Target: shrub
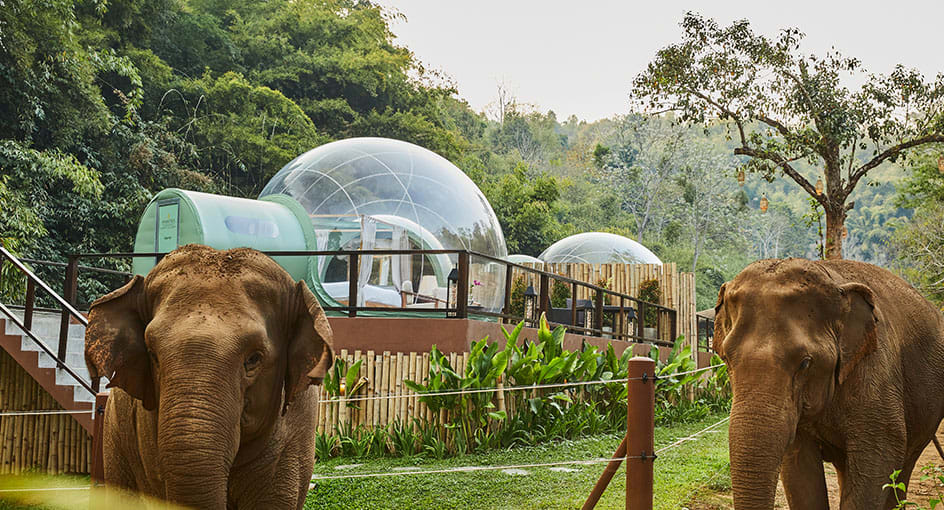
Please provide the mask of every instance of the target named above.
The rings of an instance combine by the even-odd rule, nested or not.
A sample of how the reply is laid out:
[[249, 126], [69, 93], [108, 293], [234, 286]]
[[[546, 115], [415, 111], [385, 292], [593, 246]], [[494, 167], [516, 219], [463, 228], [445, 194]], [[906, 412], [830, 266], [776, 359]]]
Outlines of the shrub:
[[[659, 281], [655, 279], [651, 279], [641, 282], [638, 297], [642, 301], [657, 304], [661, 304], [661, 291]], [[650, 326], [656, 324], [658, 317], [658, 308], [647, 307], [644, 319], [644, 324]]]

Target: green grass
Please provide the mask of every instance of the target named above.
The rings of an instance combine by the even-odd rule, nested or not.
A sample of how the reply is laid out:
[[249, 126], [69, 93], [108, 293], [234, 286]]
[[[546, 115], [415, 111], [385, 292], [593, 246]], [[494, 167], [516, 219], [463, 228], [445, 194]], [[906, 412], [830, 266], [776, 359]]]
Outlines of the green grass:
[[[555, 472], [547, 468], [528, 468], [528, 476], [510, 475], [497, 471], [418, 475], [380, 478], [317, 481], [306, 502], [305, 509], [390, 509], [413, 508], [458, 509], [571, 509], [580, 507], [603, 470], [604, 464], [565, 466], [578, 471], [567, 473]], [[504, 450], [440, 460], [417, 458], [388, 458], [359, 461], [351, 458], [333, 459], [315, 465], [315, 475], [328, 476], [360, 472], [367, 473], [386, 472], [396, 467], [418, 467], [424, 470], [445, 469], [464, 466], [506, 465], [527, 464], [610, 457], [619, 445], [621, 437], [606, 435], [533, 447]], [[655, 463], [655, 509], [675, 510], [689, 501], [696, 491], [707, 485], [725, 484], [728, 477], [727, 428], [726, 424], [694, 441], [685, 443], [665, 452]], [[655, 429], [656, 448], [689, 435], [719, 420], [723, 416], [711, 416], [700, 422]], [[625, 473], [621, 468], [596, 507], [600, 509], [620, 509], [625, 507]], [[363, 463], [356, 468], [340, 470], [335, 467], [355, 463]]]
[[[32, 473], [21, 476], [7, 475], [0, 476], [0, 510], [52, 510], [64, 508], [80, 508], [87, 509], [89, 505], [89, 492], [85, 490], [55, 491], [41, 490], [34, 492], [20, 492], [19, 489], [28, 488], [47, 489], [51, 488], [74, 487], [88, 488], [90, 484], [89, 476], [74, 476], [64, 475], [58, 476]], [[16, 492], [1, 492], [10, 489], [18, 490]]]

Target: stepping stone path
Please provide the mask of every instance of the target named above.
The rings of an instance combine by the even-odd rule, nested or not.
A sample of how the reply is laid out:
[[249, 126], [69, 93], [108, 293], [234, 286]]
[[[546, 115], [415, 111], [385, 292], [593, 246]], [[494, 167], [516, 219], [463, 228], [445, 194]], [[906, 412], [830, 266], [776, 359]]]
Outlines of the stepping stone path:
[[502, 473], [513, 476], [526, 476], [530, 474], [528, 471], [521, 469], [503, 469]]
[[570, 473], [577, 472], [580, 470], [576, 469], [567, 467], [549, 467], [550, 471], [565, 473]]
[[392, 471], [407, 472], [415, 471], [419, 471], [422, 469], [418, 467], [405, 466], [403, 467], [395, 467], [391, 469]]
[[348, 464], [346, 465], [339, 465], [334, 467], [335, 470], [348, 470], [363, 466], [363, 464]]

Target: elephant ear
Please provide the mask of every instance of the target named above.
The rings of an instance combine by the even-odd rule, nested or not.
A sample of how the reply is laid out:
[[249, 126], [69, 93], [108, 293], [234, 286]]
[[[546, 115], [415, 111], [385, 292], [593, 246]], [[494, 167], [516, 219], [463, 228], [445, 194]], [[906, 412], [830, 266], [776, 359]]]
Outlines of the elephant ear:
[[858, 362], [877, 349], [877, 324], [880, 319], [880, 310], [875, 306], [874, 293], [868, 286], [858, 283], [848, 283], [840, 286], [840, 291], [847, 304], [847, 309], [843, 322], [839, 342], [838, 383], [842, 384], [849, 376]]
[[333, 362], [333, 335], [328, 321], [317, 299], [302, 280], [295, 285], [296, 315], [288, 349], [288, 363], [284, 385], [285, 397], [282, 413], [284, 415], [288, 407], [298, 395], [307, 389], [309, 385], [321, 383]]
[[714, 309], [715, 313], [713, 340], [712, 348], [723, 360], [725, 357], [723, 347], [725, 337], [727, 333], [725, 326], [727, 318], [723, 312], [724, 296], [727, 283], [723, 283], [720, 288], [716, 305]]
[[148, 352], [144, 337], [146, 322], [143, 316], [145, 305], [145, 285], [143, 276], [135, 275], [131, 281], [122, 287], [96, 300], [91, 307], [85, 338], [85, 361], [92, 378], [108, 377], [110, 381], [107, 388], [118, 387], [143, 403], [146, 410], [156, 409], [156, 395]]

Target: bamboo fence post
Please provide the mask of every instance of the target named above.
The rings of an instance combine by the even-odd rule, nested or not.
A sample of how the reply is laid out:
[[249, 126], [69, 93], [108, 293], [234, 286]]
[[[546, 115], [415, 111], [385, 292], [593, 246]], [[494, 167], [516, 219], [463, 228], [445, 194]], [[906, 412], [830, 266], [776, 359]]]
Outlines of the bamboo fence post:
[[390, 357], [390, 351], [384, 351], [382, 358], [382, 364], [381, 393], [384, 398], [379, 401], [381, 404], [380, 423], [382, 427], [388, 425], [389, 407], [390, 399], [388, 398], [390, 394], [389, 390], [390, 370], [390, 366], [391, 362]]
[[[363, 360], [362, 362], [363, 355], [360, 350], [355, 350], [353, 356], [353, 364], [361, 360], [361, 365], [358, 370], [357, 377], [355, 380], [355, 387], [364, 374], [365, 370]], [[351, 421], [352, 427], [355, 427], [362, 423], [361, 416], [363, 412], [363, 406], [359, 405], [356, 405], [352, 412]], [[356, 398], [353, 387], [348, 389], [348, 395], [352, 398]]]
[[[369, 398], [375, 396], [375, 352], [372, 350], [367, 350], [366, 357], [364, 365], [366, 370], [367, 381], [365, 391], [365, 396]], [[375, 425], [375, 421], [373, 420], [374, 400], [370, 399], [362, 402], [364, 411], [364, 423], [372, 429]]]
[[[415, 420], [416, 417], [417, 405], [416, 393], [411, 388], [407, 388], [408, 394], [412, 396], [406, 400], [408, 405], [407, 414], [408, 420], [412, 425], [416, 433], [420, 430]], [[409, 380], [413, 382], [417, 381], [417, 352], [409, 352]]]
[[396, 379], [395, 389], [396, 395], [401, 398], [394, 399], [395, 421], [400, 421], [401, 427], [404, 421], [405, 399], [402, 398], [404, 386], [402, 382], [405, 377], [405, 369], [404, 356], [402, 352], [398, 352], [396, 358], [397, 362]]
[[[338, 405], [338, 426], [343, 430], [348, 425], [347, 408], [347, 391], [351, 389], [346, 387], [345, 386], [344, 391], [339, 400]], [[347, 371], [351, 366], [351, 361], [346, 349], [341, 349], [341, 359], [344, 360], [344, 365], [346, 369], [341, 372], [341, 381], [339, 381], [342, 385], [346, 385]]]
[[[430, 366], [430, 355], [428, 351], [423, 353], [422, 358], [422, 373], [421, 377], [424, 383], [428, 383], [427, 377], [428, 378]], [[426, 403], [421, 401], [420, 403], [421, 415], [422, 419], [428, 423], [432, 424], [432, 415]]]

